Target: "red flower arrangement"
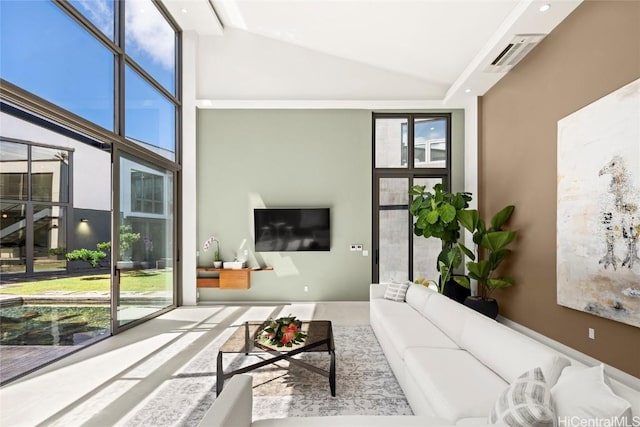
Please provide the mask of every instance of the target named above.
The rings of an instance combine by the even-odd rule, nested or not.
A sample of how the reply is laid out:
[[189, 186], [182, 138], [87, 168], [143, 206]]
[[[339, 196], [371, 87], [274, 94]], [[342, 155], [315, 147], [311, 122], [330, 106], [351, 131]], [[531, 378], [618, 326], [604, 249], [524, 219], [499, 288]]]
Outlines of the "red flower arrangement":
[[301, 326], [302, 322], [298, 320], [293, 316], [279, 318], [271, 321], [260, 333], [258, 338], [267, 344], [274, 345], [278, 347], [292, 347], [293, 345], [302, 343], [307, 336], [307, 334], [301, 331]]

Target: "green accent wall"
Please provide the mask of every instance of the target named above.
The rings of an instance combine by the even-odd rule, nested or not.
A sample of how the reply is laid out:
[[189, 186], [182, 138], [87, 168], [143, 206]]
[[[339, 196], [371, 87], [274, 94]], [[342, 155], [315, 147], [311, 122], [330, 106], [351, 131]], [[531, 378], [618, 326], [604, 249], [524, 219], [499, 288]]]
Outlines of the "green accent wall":
[[[198, 116], [198, 242], [202, 242], [213, 233], [220, 241], [222, 259], [231, 261], [244, 239], [249, 250], [249, 266], [273, 266], [275, 271], [252, 272], [250, 290], [200, 289], [200, 300], [302, 301], [309, 300], [367, 300], [371, 276], [371, 257], [364, 257], [358, 252], [349, 252], [350, 243], [362, 243], [365, 249], [371, 249], [371, 112], [363, 110], [200, 110]], [[331, 250], [327, 252], [270, 252], [254, 253], [253, 208], [270, 207], [329, 207], [331, 211]], [[210, 265], [213, 259], [212, 251], [204, 252], [201, 247], [198, 265]]]
[[[197, 240], [199, 247], [198, 266], [211, 266], [213, 259], [213, 251], [203, 252], [202, 243], [213, 234], [220, 242], [222, 260], [232, 260], [243, 241], [249, 252], [249, 266], [272, 266], [274, 271], [259, 271], [251, 273], [251, 289], [244, 290], [199, 289], [199, 301], [331, 301], [368, 300], [373, 256], [371, 249], [371, 216], [372, 112], [368, 110], [198, 110], [197, 159]], [[331, 250], [327, 252], [254, 252], [253, 209], [263, 207], [329, 207], [331, 211]], [[453, 120], [454, 164], [463, 165], [464, 121], [462, 110], [455, 110]], [[349, 250], [350, 244], [362, 244], [369, 253], [367, 257]], [[465, 176], [460, 165], [454, 178], [454, 187], [462, 186]]]

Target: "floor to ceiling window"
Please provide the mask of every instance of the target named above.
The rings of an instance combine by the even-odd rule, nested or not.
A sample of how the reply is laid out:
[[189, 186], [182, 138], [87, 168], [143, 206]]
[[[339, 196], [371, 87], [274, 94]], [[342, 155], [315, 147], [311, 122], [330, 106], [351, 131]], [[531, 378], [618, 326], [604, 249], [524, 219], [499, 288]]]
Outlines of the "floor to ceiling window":
[[[58, 305], [69, 304], [64, 295], [97, 293], [96, 302], [107, 300], [107, 331], [113, 334], [176, 306], [177, 276], [173, 273], [177, 260], [175, 175], [180, 167], [180, 30], [161, 4], [154, 0], [53, 0], [33, 1], [3, 0], [0, 5], [0, 148], [0, 200], [2, 211], [0, 254], [0, 297], [5, 301], [28, 301], [46, 293]], [[44, 314], [47, 310], [42, 308], [10, 314], [24, 327], [43, 326], [45, 318], [57, 319], [84, 315]], [[0, 348], [4, 360], [9, 352], [32, 345], [3, 321]], [[59, 339], [60, 324], [40, 329], [57, 331], [48, 346], [75, 345], [99, 334], [67, 330], [68, 339]], [[36, 367], [18, 356], [24, 373]], [[6, 375], [4, 362], [1, 383], [16, 376], [16, 372]]]
[[435, 260], [440, 249], [437, 239], [413, 238], [413, 219], [409, 214], [408, 207], [410, 202], [409, 189], [415, 185], [423, 185], [431, 188], [438, 183], [442, 183], [448, 188], [450, 184], [451, 144], [451, 114], [381, 114], [375, 113], [373, 117], [374, 124], [373, 129], [373, 225], [374, 259], [372, 277], [374, 282], [384, 282], [414, 280], [420, 278], [433, 279], [438, 277]]
[[[0, 355], [2, 362], [0, 369], [0, 382], [4, 383], [21, 374], [108, 336], [111, 330], [110, 313], [110, 258], [98, 249], [99, 245], [109, 244], [111, 236], [111, 146], [87, 139], [77, 133], [37, 118], [25, 112], [2, 104], [0, 114], [0, 127], [3, 135], [0, 139], [0, 330]], [[73, 254], [97, 253], [104, 256], [92, 265], [87, 257], [67, 258]]]

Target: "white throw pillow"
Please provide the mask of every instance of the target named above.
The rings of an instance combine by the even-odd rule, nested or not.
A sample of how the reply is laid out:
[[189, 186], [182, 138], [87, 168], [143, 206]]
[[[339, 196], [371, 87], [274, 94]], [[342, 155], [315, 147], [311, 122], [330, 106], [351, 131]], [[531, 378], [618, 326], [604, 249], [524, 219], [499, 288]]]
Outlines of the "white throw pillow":
[[566, 368], [551, 391], [556, 407], [556, 411], [560, 421], [566, 423], [577, 422], [581, 425], [606, 422], [613, 423], [615, 418], [617, 423], [610, 425], [622, 426], [631, 424], [631, 404], [615, 394], [605, 380], [604, 368], [602, 364], [596, 367], [580, 369]]
[[404, 302], [406, 295], [408, 289], [411, 282], [405, 282], [401, 283], [392, 283], [388, 284], [383, 298], [398, 302]]
[[526, 372], [517, 378], [501, 395], [496, 402], [488, 418], [491, 423], [503, 423], [512, 427], [557, 426], [557, 419], [553, 407], [551, 393], [546, 383], [542, 370], [539, 367]]

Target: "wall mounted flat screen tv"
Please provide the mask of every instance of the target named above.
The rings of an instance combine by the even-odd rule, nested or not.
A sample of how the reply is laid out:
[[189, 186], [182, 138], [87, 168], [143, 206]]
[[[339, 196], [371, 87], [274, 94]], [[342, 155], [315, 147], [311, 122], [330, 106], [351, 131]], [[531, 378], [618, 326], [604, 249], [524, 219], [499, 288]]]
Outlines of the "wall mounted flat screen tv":
[[330, 251], [330, 208], [266, 208], [264, 209], [254, 209], [255, 243], [255, 252], [307, 251]]

